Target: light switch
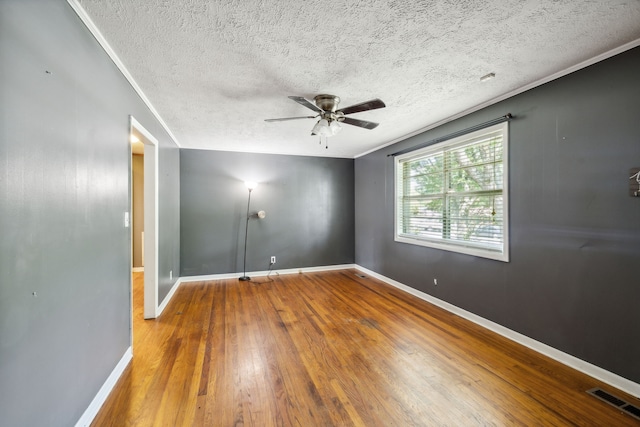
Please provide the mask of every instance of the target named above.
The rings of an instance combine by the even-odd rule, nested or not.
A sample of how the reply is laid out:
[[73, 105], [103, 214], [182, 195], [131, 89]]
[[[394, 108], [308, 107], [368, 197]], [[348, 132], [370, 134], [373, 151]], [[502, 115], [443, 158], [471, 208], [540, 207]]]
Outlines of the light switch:
[[130, 219], [129, 212], [125, 212], [124, 215], [124, 227], [127, 228], [129, 227], [130, 223]]

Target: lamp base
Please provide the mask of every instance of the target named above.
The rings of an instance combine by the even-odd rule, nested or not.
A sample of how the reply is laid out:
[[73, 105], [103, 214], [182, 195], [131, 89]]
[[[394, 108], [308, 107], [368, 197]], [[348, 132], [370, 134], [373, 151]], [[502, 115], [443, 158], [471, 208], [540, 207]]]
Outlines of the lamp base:
[[248, 276], [243, 276], [238, 278], [240, 279], [238, 280], [243, 281], [249, 281], [252, 279]]

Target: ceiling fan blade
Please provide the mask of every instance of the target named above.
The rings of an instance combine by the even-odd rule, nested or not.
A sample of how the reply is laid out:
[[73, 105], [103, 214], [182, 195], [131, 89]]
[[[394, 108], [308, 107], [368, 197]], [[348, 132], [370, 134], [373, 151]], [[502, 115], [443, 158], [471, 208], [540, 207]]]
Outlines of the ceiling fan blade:
[[386, 107], [383, 101], [379, 99], [375, 99], [353, 105], [337, 110], [336, 113], [349, 114]]
[[297, 96], [288, 96], [288, 98], [293, 100], [306, 107], [316, 112], [321, 113], [324, 111], [318, 107], [310, 101], [303, 97]]
[[319, 116], [299, 116], [297, 117], [278, 118], [272, 119], [265, 119], [266, 122], [271, 122], [284, 121], [302, 119], [307, 119], [312, 118], [312, 119], [317, 117]]
[[370, 130], [376, 128], [379, 124], [374, 122], [366, 121], [352, 118], [348, 117], [344, 117], [344, 118], [340, 120], [340, 122], [368, 129]]

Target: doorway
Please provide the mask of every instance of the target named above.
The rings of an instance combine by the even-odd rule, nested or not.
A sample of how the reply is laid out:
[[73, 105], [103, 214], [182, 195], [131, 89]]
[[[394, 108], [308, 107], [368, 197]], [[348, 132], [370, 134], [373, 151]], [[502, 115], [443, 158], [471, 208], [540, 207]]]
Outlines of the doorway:
[[[144, 230], [140, 239], [142, 252], [144, 260], [144, 319], [152, 319], [157, 317], [158, 305], [158, 277], [157, 273], [158, 259], [158, 162], [157, 148], [158, 140], [140, 124], [134, 117], [130, 115], [130, 137], [133, 142], [136, 138], [142, 143], [143, 157], [143, 190], [144, 194], [142, 202], [143, 206]], [[132, 153], [134, 148], [132, 143]]]

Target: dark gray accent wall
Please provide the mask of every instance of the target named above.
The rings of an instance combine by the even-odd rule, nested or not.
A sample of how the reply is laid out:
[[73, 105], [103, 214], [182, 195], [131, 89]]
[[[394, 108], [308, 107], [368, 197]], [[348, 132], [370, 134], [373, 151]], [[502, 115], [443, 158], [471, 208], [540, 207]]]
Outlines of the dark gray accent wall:
[[160, 278], [165, 285], [169, 269], [179, 270], [179, 150], [76, 15], [64, 0], [0, 1], [0, 421], [1, 426], [71, 426], [77, 422], [130, 345], [130, 269], [131, 252], [130, 229], [124, 227], [124, 211], [130, 211], [130, 183], [129, 114], [133, 116], [160, 140]]
[[263, 271], [268, 269], [270, 256], [277, 256], [276, 269], [299, 268], [354, 263], [354, 190], [353, 159], [321, 158], [181, 149], [180, 153], [181, 187], [181, 276], [190, 276], [242, 272], [248, 191], [243, 182], [247, 180], [260, 182], [251, 195], [251, 212], [266, 211], [266, 219], [250, 219], [247, 250], [247, 271]]
[[[629, 169], [640, 165], [640, 47], [624, 53], [394, 145], [357, 159], [355, 163], [356, 213], [356, 262], [360, 265], [476, 314], [640, 384], [640, 342], [636, 331], [640, 321], [640, 288], [638, 277], [640, 262], [640, 198], [628, 197]], [[507, 263], [394, 242], [393, 233], [394, 220], [393, 161], [388, 154], [506, 114], [511, 112], [516, 118], [510, 125], [510, 202], [511, 262]]]

